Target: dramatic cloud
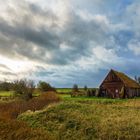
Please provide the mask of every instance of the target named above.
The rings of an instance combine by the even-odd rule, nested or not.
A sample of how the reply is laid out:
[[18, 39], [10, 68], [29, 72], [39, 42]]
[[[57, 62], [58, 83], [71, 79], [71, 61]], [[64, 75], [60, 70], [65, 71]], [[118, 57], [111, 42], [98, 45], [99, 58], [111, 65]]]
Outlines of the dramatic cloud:
[[[103, 75], [111, 68], [126, 72], [132, 76], [139, 73], [139, 67], [135, 66], [137, 60], [140, 54], [139, 32], [140, 28], [139, 24], [140, 18], [140, 12], [139, 8], [140, 2], [136, 0], [128, 0], [124, 1], [110, 0], [106, 1], [100, 0], [89, 0], [85, 1], [79, 0], [76, 1], [72, 0], [23, 0], [21, 1], [15, 0], [0, 1], [1, 6], [0, 13], [0, 68], [0, 75], [1, 79], [13, 80], [19, 78], [32, 78], [36, 80], [46, 80], [56, 86], [63, 87], [63, 86], [67, 87], [71, 86], [75, 83], [77, 83], [81, 86], [87, 85], [92, 86], [97, 86]], [[129, 68], [133, 65], [136, 70]]]

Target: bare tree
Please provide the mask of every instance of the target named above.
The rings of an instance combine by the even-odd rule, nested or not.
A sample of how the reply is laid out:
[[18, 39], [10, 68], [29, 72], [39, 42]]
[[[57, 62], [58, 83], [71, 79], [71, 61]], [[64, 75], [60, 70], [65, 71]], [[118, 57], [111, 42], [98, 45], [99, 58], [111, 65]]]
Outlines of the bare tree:
[[88, 88], [85, 84], [84, 89], [86, 92], [88, 89]]
[[78, 92], [79, 91], [78, 86], [79, 85], [75, 84], [73, 86], [73, 90], [72, 88], [73, 92]]
[[23, 99], [28, 100], [32, 98], [32, 95], [34, 91], [35, 87], [35, 85], [33, 81], [31, 80], [21, 79], [23, 80], [18, 80], [14, 82], [14, 88], [15, 94], [20, 95]]

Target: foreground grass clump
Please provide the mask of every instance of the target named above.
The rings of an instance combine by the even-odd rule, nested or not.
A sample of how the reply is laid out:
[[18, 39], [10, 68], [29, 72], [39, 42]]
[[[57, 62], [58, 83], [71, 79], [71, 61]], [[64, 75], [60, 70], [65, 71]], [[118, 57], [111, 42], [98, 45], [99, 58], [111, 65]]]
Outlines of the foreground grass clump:
[[95, 139], [108, 140], [136, 140], [140, 138], [140, 101], [139, 99], [133, 100], [127, 100], [118, 102], [118, 100], [114, 101], [112, 99], [112, 102], [107, 100], [103, 102], [98, 101], [94, 100], [84, 100], [82, 103], [82, 100], [71, 100], [62, 102], [62, 103], [51, 105], [45, 109], [41, 111], [33, 112], [26, 112], [22, 114], [17, 119], [22, 120], [28, 123], [31, 127], [36, 128], [41, 128], [46, 131], [48, 131], [57, 139], [66, 140], [64, 139], [70, 140], [74, 140], [78, 138], [80, 140], [91, 140]]
[[0, 119], [0, 140], [51, 140], [51, 139], [48, 134], [48, 133], [43, 131], [40, 129], [35, 129], [31, 128], [25, 124], [25, 123], [14, 120], [12, 120]]
[[0, 103], [0, 116], [4, 118], [13, 119], [14, 119], [20, 114], [28, 110], [32, 110], [33, 111], [42, 109], [43, 107], [51, 103], [58, 102], [60, 100], [58, 96], [53, 92], [49, 92], [51, 93], [46, 93], [45, 95], [45, 93], [38, 97], [32, 99], [28, 101], [20, 100], [15, 101], [7, 103], [3, 102]]

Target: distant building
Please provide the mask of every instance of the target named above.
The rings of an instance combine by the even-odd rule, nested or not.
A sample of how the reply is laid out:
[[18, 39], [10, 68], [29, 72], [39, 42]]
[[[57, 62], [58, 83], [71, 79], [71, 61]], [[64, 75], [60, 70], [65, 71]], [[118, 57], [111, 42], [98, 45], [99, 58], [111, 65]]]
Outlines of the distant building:
[[135, 97], [140, 96], [140, 86], [137, 82], [126, 75], [124, 73], [118, 72], [114, 70], [110, 70], [110, 71], [104, 80], [101, 84], [99, 88], [99, 96], [101, 97], [118, 98], [131, 98]]

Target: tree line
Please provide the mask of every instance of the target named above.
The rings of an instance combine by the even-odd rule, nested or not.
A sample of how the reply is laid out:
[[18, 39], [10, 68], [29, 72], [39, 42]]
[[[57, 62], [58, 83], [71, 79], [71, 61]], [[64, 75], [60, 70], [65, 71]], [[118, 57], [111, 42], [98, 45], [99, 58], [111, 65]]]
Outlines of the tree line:
[[55, 88], [53, 87], [48, 83], [44, 81], [39, 81], [39, 82], [36, 86], [33, 80], [20, 79], [22, 80], [17, 80], [13, 82], [9, 82], [3, 81], [5, 82], [0, 82], [0, 91], [14, 91], [14, 94], [17, 96], [19, 96], [26, 100], [28, 100], [32, 98], [33, 96], [33, 94], [36, 88], [40, 90], [41, 92], [54, 91], [55, 91]]
[[74, 84], [73, 86], [71, 95], [72, 97], [80, 95], [78, 96], [83, 95], [85, 95], [89, 97], [94, 96], [96, 96], [96, 89], [91, 89], [89, 88], [85, 85], [82, 92], [79, 90], [81, 89], [79, 89], [77, 84]]
[[[36, 83], [32, 80], [22, 79], [20, 80], [16, 80], [12, 82], [5, 82], [7, 81], [0, 82], [0, 91], [14, 91], [14, 95], [17, 96], [21, 97], [26, 100], [28, 100], [32, 98], [33, 96], [33, 92], [34, 94], [35, 89], [37, 89], [43, 93], [44, 91], [44, 93], [50, 91], [56, 91], [55, 87], [52, 86], [48, 83], [44, 81], [39, 81], [38, 84], [34, 84]], [[82, 93], [77, 84], [74, 84], [72, 88], [72, 91], [73, 95], [85, 94], [85, 92], [87, 96], [95, 96], [95, 91], [96, 93], [95, 89], [91, 89], [89, 88], [85, 85], [82, 91]]]

